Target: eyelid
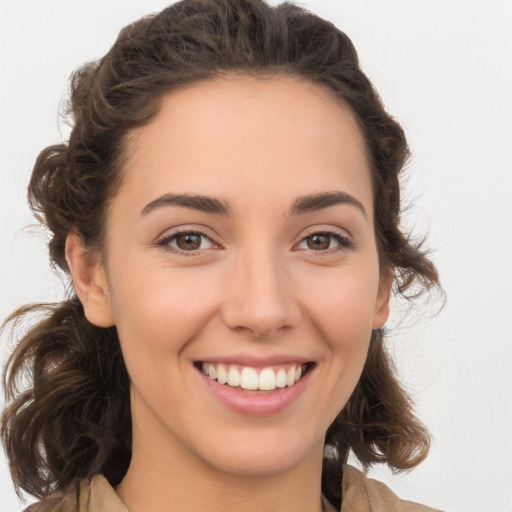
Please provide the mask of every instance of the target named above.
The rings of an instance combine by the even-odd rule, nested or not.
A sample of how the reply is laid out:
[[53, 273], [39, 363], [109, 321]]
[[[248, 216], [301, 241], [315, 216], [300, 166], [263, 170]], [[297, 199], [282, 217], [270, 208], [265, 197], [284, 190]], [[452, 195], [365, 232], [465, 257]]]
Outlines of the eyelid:
[[[162, 235], [157, 238], [155, 245], [159, 248], [167, 252], [179, 255], [188, 256], [194, 256], [213, 249], [219, 249], [223, 247], [217, 242], [213, 236], [200, 229], [192, 227], [180, 227], [170, 231], [168, 230]], [[190, 234], [199, 236], [207, 239], [212, 243], [213, 247], [188, 251], [170, 246], [170, 242], [180, 236], [185, 234]]]
[[312, 249], [305, 249], [317, 254], [337, 252], [353, 248], [355, 244], [350, 234], [345, 230], [337, 228], [331, 227], [322, 228], [321, 226], [315, 226], [308, 229], [305, 234], [302, 235], [300, 239], [295, 245], [295, 247], [302, 243], [308, 238], [315, 235], [327, 235], [336, 239], [339, 243], [339, 247], [332, 249], [320, 250], [316, 251]]
[[[182, 226], [166, 231], [156, 239], [155, 245], [162, 250], [172, 253], [185, 256], [192, 256], [200, 254], [213, 249], [223, 249], [222, 245], [217, 241], [215, 236], [209, 233], [210, 230], [202, 226], [200, 228], [191, 226], [187, 227]], [[301, 250], [307, 250], [318, 255], [348, 250], [354, 247], [354, 242], [350, 234], [344, 229], [332, 227], [313, 226], [306, 229], [297, 243], [294, 244], [294, 249]], [[185, 234], [191, 234], [199, 236], [209, 240], [213, 246], [205, 249], [200, 249], [187, 251], [172, 247], [169, 244], [178, 237]], [[323, 235], [332, 236], [338, 243], [338, 247], [315, 251], [314, 249], [298, 249], [298, 245], [302, 243], [308, 238], [315, 235]]]

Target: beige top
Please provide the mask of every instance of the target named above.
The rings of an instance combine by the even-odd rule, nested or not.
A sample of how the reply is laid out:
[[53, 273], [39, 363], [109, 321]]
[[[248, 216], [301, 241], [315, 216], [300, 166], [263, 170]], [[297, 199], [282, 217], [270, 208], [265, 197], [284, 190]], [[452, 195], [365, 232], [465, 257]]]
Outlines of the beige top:
[[[367, 477], [360, 471], [350, 466], [344, 466], [342, 489], [343, 504], [340, 512], [440, 512], [428, 507], [399, 499], [385, 484]], [[96, 475], [90, 481], [86, 480], [82, 481], [78, 492], [73, 491], [66, 494], [55, 494], [28, 508], [26, 512], [128, 512], [128, 510], [106, 479], [101, 475]]]

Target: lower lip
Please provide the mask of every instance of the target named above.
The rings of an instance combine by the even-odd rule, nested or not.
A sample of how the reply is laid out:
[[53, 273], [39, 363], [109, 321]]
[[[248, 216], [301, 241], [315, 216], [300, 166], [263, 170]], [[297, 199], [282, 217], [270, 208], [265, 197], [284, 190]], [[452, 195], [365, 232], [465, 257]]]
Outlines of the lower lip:
[[226, 384], [221, 384], [198, 371], [199, 375], [217, 400], [230, 409], [240, 414], [259, 417], [269, 416], [274, 415], [282, 411], [297, 401], [304, 391], [313, 369], [311, 367], [308, 372], [296, 383], [292, 387], [279, 388], [272, 392], [264, 393], [257, 393], [244, 391], [232, 387]]

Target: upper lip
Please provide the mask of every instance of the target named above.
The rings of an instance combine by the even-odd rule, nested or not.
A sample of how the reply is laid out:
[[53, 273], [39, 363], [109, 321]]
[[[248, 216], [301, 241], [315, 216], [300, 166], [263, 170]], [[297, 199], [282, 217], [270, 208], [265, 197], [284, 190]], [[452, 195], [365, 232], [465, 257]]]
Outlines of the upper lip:
[[195, 362], [215, 364], [229, 364], [238, 365], [255, 368], [261, 368], [280, 365], [291, 364], [304, 364], [313, 362], [312, 358], [308, 358], [294, 355], [285, 355], [283, 354], [263, 357], [244, 354], [238, 355], [220, 356], [210, 357], [206, 357]]

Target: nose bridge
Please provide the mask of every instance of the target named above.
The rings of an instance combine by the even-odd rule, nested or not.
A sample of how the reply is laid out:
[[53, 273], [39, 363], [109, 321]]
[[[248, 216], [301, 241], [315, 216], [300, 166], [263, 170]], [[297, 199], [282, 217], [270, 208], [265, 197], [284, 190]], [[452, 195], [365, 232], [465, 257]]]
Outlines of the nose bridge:
[[253, 335], [257, 337], [266, 336], [284, 328], [291, 327], [297, 323], [300, 315], [299, 307], [295, 300], [292, 283], [285, 262], [274, 247], [252, 247], [247, 250], [241, 250], [234, 259], [228, 280], [228, 293], [223, 305], [223, 314], [225, 323], [232, 329], [252, 331]]

